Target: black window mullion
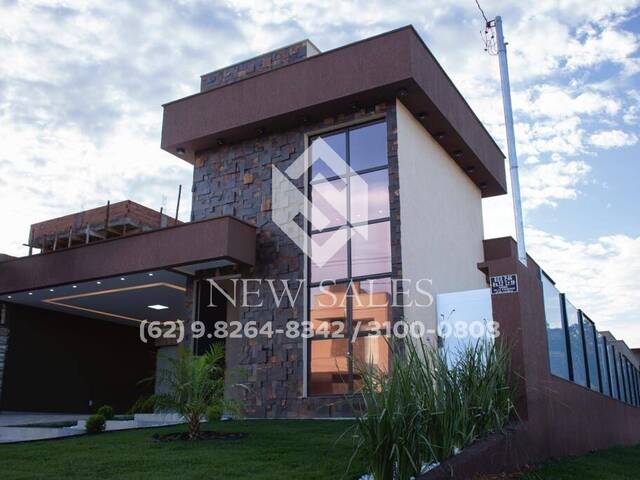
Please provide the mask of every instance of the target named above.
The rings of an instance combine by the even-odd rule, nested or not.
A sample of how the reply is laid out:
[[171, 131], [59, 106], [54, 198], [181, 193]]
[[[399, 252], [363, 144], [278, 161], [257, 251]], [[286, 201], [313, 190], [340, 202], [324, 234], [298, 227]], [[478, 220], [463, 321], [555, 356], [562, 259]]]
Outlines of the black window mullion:
[[566, 298], [564, 293], [560, 293], [561, 311], [561, 315], [565, 333], [565, 338], [568, 360], [569, 374], [569, 378], [571, 381], [575, 381], [572, 352], [569, 328], [566, 307]]
[[351, 177], [349, 169], [351, 164], [350, 157], [350, 130], [347, 130], [345, 143], [346, 147], [346, 161], [349, 166], [347, 170], [346, 185], [346, 213], [347, 217], [346, 221], [347, 229], [347, 276], [350, 283], [346, 291], [347, 297], [346, 322], [347, 322], [346, 329], [347, 338], [348, 350], [348, 393], [353, 392], [353, 345], [351, 341], [352, 321], [353, 315], [352, 311], [353, 303], [351, 298], [353, 293], [351, 280], [352, 278], [352, 247], [351, 236], [352, 232], [351, 221]]

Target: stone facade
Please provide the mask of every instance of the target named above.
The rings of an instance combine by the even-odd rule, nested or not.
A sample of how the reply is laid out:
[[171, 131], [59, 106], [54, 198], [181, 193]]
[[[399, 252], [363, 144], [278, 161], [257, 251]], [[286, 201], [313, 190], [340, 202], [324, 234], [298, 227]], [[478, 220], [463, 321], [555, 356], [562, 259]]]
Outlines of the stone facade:
[[210, 90], [247, 78], [257, 75], [261, 73], [288, 65], [304, 59], [320, 52], [309, 40], [305, 40], [258, 56], [253, 58], [206, 74], [201, 76], [201, 93]]
[[[225, 145], [197, 155], [194, 172], [192, 220], [196, 221], [226, 215], [231, 215], [258, 226], [256, 267], [251, 272], [245, 272], [245, 277], [260, 279], [288, 279], [291, 284], [303, 279], [305, 258], [302, 252], [271, 220], [271, 167], [284, 171], [305, 149], [305, 134], [355, 121], [386, 117], [389, 161], [393, 276], [401, 276], [399, 193], [395, 99], [371, 109], [363, 109], [326, 118], [319, 122], [305, 124], [289, 131], [272, 133], [231, 145]], [[350, 408], [341, 398], [303, 397], [303, 340], [299, 338], [292, 339], [277, 334], [271, 339], [260, 335], [254, 339], [227, 339], [227, 368], [241, 371], [239, 381], [250, 388], [241, 394], [250, 417], [350, 416]], [[285, 299], [278, 309], [268, 290], [269, 286], [263, 283], [260, 299], [264, 303], [259, 307], [241, 309], [239, 316], [242, 322], [255, 321], [259, 327], [271, 320], [274, 329], [285, 328], [288, 321], [301, 322], [305, 317], [302, 294], [292, 306]], [[396, 318], [401, 315], [401, 309], [394, 309]], [[303, 189], [302, 179], [298, 187]]]

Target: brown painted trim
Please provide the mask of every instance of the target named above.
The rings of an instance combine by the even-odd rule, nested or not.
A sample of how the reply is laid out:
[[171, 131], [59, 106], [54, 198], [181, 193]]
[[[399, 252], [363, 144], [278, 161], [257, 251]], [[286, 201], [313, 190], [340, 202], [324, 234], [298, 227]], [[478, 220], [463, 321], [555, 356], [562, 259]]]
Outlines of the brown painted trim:
[[258, 130], [281, 131], [300, 125], [305, 118], [313, 120], [333, 115], [337, 112], [374, 105], [399, 98], [415, 116], [426, 111], [427, 117], [421, 122], [452, 157], [483, 190], [484, 197], [506, 193], [506, 177], [502, 152], [412, 27], [400, 29], [301, 60], [292, 64], [166, 104], [164, 108], [161, 147], [175, 156], [177, 148], [185, 149], [182, 159], [194, 163], [198, 152], [217, 147], [218, 142], [231, 143], [258, 136]]
[[106, 240], [50, 253], [19, 258], [2, 263], [0, 270], [0, 290], [2, 294], [54, 286], [152, 270], [162, 269], [217, 259], [225, 259], [245, 265], [255, 265], [256, 227], [229, 216], [179, 225], [123, 237]]

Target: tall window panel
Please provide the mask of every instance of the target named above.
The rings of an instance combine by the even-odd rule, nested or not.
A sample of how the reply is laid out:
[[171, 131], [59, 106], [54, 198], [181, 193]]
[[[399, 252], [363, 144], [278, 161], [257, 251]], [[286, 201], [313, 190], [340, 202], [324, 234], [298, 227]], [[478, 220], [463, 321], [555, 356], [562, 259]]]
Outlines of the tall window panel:
[[361, 385], [358, 367], [369, 363], [384, 371], [388, 370], [389, 354], [388, 343], [378, 330], [391, 321], [391, 256], [389, 183], [386, 121], [378, 121], [325, 134], [311, 139], [311, 149], [320, 137], [345, 161], [346, 167], [332, 166], [321, 160], [312, 164], [309, 189], [313, 207], [308, 229], [313, 241], [310, 263], [309, 314], [312, 330], [308, 352], [309, 373], [308, 391], [310, 395], [338, 395], [358, 391]]
[[582, 323], [585, 342], [586, 353], [590, 388], [596, 391], [600, 391], [599, 369], [598, 362], [598, 355], [596, 339], [596, 330], [594, 324], [586, 315], [582, 314]]
[[585, 361], [585, 356], [583, 342], [583, 333], [579, 316], [578, 311], [569, 301], [565, 299], [566, 314], [570, 343], [573, 372], [573, 381], [583, 386], [587, 386], [587, 381]]
[[600, 375], [602, 383], [602, 392], [608, 396], [612, 396], [612, 392], [608, 364], [608, 344], [604, 336], [598, 332], [597, 335], [598, 345], [599, 361], [600, 371]]
[[566, 331], [562, 312], [561, 295], [547, 275], [542, 272], [541, 278], [543, 290], [543, 295], [545, 314], [549, 357], [551, 373], [565, 379], [570, 379]]
[[616, 353], [615, 348], [612, 344], [608, 344], [608, 355], [610, 375], [611, 380], [612, 392], [613, 397], [619, 400], [620, 398], [620, 388], [618, 376], [618, 372], [616, 366]]

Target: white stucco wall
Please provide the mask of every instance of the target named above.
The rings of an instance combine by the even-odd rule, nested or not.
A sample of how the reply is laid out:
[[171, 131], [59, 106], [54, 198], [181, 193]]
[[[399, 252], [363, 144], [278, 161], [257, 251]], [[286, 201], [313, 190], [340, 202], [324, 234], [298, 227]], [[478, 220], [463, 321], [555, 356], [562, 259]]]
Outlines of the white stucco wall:
[[[401, 248], [403, 277], [415, 283], [418, 279], [427, 278], [432, 280], [429, 290], [435, 301], [430, 307], [405, 307], [405, 321], [422, 321], [428, 329], [436, 330], [437, 322], [435, 299], [437, 294], [483, 288], [487, 286], [484, 275], [477, 269], [477, 264], [484, 260], [482, 240], [483, 234], [481, 191], [412, 115], [401, 102], [397, 100], [398, 158], [399, 168], [401, 226]], [[424, 303], [424, 296], [419, 296], [420, 302]]]

